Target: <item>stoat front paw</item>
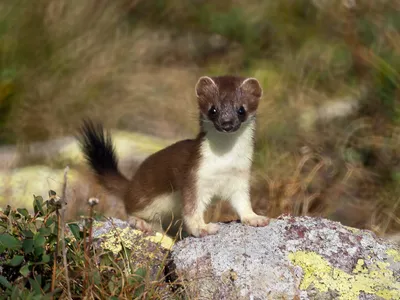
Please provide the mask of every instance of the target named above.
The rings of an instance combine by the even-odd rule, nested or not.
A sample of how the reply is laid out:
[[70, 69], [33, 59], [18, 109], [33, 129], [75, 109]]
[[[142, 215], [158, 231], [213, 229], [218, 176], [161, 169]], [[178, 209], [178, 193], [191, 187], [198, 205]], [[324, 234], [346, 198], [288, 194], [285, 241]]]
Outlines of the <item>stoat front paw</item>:
[[241, 220], [242, 223], [248, 225], [256, 227], [263, 227], [268, 225], [270, 221], [271, 220], [267, 217], [254, 214], [254, 215], [243, 217]]
[[217, 233], [219, 229], [219, 225], [215, 223], [209, 223], [202, 226], [200, 226], [195, 229], [191, 230], [191, 234], [196, 237], [204, 237], [208, 235], [213, 235]]
[[213, 235], [217, 233], [219, 229], [219, 225], [215, 223], [207, 223], [204, 229], [203, 227], [200, 232], [200, 236], [203, 237], [209, 235]]

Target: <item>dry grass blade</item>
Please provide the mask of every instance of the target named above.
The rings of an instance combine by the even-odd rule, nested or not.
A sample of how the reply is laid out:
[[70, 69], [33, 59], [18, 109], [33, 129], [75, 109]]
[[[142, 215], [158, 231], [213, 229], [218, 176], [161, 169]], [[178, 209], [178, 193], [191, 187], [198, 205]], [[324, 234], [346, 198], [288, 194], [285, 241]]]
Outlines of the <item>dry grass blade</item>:
[[60, 217], [61, 223], [60, 221], [61, 233], [62, 248], [63, 256], [63, 260], [65, 276], [65, 279], [67, 287], [67, 291], [68, 299], [72, 300], [72, 297], [70, 285], [70, 280], [68, 272], [67, 250], [66, 248], [65, 241], [65, 228], [66, 224], [65, 219], [65, 206], [67, 203], [66, 195], [67, 183], [69, 167], [67, 166], [64, 171], [64, 179], [62, 191], [61, 204], [61, 212]]

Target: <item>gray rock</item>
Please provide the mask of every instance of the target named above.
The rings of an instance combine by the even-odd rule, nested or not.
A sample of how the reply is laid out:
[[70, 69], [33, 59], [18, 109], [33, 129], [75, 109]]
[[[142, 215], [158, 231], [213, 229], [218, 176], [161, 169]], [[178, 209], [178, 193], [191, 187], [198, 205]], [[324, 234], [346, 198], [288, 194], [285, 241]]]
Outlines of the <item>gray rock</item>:
[[320, 218], [302, 217], [284, 217], [272, 221], [269, 226], [261, 228], [245, 226], [239, 223], [221, 224], [220, 232], [216, 235], [203, 238], [187, 238], [175, 244], [171, 253], [176, 275], [179, 279], [180, 285], [189, 298], [202, 299], [400, 299], [400, 253], [398, 247], [376, 237], [372, 232], [346, 227], [339, 223]]

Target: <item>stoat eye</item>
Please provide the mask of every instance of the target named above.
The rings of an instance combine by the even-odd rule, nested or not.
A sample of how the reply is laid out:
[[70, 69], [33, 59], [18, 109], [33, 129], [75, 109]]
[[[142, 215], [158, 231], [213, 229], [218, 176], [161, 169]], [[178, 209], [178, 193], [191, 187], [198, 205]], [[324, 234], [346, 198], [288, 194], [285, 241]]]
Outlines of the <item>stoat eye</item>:
[[217, 108], [216, 110], [215, 106], [213, 106], [209, 109], [208, 113], [210, 117], [211, 115], [211, 117], [216, 115], [217, 113]]
[[240, 116], [244, 116], [246, 113], [246, 111], [244, 107], [242, 106], [237, 110], [237, 114]]

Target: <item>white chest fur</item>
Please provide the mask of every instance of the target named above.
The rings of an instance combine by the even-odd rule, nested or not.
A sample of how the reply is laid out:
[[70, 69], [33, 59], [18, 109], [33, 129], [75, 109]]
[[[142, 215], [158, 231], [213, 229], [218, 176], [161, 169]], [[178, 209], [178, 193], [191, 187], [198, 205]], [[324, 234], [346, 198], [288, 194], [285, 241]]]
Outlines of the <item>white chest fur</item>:
[[217, 196], [227, 200], [238, 190], [248, 189], [253, 152], [253, 138], [255, 126], [255, 121], [253, 120], [243, 124], [237, 132], [231, 134], [218, 132], [214, 129], [212, 124], [204, 124], [209, 127], [205, 129], [208, 130], [206, 137], [201, 146], [201, 156], [198, 173], [197, 184], [198, 197], [201, 202], [208, 203], [212, 197]]

